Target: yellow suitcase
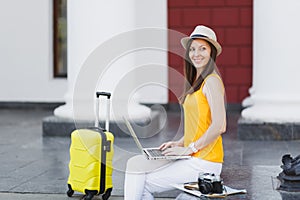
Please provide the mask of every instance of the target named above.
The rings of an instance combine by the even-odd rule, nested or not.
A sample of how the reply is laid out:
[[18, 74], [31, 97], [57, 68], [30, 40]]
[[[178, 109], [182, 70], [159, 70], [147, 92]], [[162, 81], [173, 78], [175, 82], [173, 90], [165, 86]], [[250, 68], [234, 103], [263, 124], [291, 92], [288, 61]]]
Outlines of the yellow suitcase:
[[[103, 194], [101, 199], [106, 200], [110, 197], [113, 188], [112, 177], [113, 168], [112, 161], [114, 152], [113, 147], [114, 138], [113, 134], [108, 131], [109, 127], [109, 103], [107, 107], [106, 130], [99, 128], [99, 117], [96, 115], [95, 127], [83, 129], [74, 130], [71, 134], [70, 159], [69, 166], [68, 190], [67, 194], [70, 198], [74, 193], [74, 191], [80, 192], [86, 194], [84, 200], [91, 200], [96, 195]], [[103, 95], [107, 97], [109, 102], [110, 98], [111, 94], [103, 92], [96, 92], [97, 99], [96, 104], [96, 109], [99, 110], [99, 96]]]

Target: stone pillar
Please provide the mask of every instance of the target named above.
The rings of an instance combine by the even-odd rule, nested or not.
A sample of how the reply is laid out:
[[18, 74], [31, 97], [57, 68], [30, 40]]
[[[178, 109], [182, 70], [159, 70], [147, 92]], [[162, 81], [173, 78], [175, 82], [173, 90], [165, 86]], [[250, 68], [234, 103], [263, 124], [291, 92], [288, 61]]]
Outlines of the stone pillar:
[[243, 110], [241, 114], [242, 118], [239, 120], [238, 133], [239, 138], [244, 139], [280, 140], [293, 139], [300, 139], [300, 130], [299, 126], [300, 120], [300, 61], [298, 55], [300, 43], [300, 28], [297, 24], [300, 17], [300, 1], [296, 0], [290, 0], [286, 1], [278, 0], [254, 0], [253, 51], [253, 90], [250, 97], [253, 105]]
[[[136, 70], [137, 65], [144, 65], [134, 52], [146, 47], [162, 49], [166, 49], [167, 45], [166, 40], [167, 31], [158, 29], [141, 30], [137, 30], [137, 10], [137, 0], [115, 1], [107, 1], [91, 0], [89, 1], [68, 1], [68, 90], [65, 96], [66, 104], [59, 107], [54, 110], [54, 116], [44, 120], [43, 126], [44, 135], [62, 135], [57, 132], [64, 132], [68, 135], [74, 127], [74, 121], [77, 128], [88, 126], [87, 122], [89, 123], [95, 119], [95, 111], [94, 104], [96, 91], [108, 91], [113, 93], [112, 97], [111, 122], [116, 124], [110, 126], [112, 132], [115, 132], [115, 137], [121, 131], [119, 127], [122, 115], [128, 116], [140, 126], [147, 124], [148, 126], [139, 130], [144, 137], [159, 126], [158, 116], [157, 112], [152, 112], [150, 108], [139, 103], [139, 96], [135, 90], [138, 90], [138, 84], [143, 85], [145, 78], [145, 72], [142, 77], [141, 70]], [[164, 75], [164, 73], [158, 73], [152, 70], [148, 72], [147, 82], [153, 81], [162, 85], [165, 85], [164, 77], [156, 81], [157, 74]], [[103, 101], [100, 108], [100, 120], [104, 121], [105, 115], [105, 105]], [[166, 68], [161, 67], [159, 72], [165, 72]], [[166, 94], [169, 91], [164, 89]], [[150, 55], [151, 54], [147, 54], [147, 59]]]
[[[76, 90], [76, 83], [78, 76], [84, 65], [88, 60], [91, 54], [103, 43], [109, 40], [114, 36], [123, 32], [130, 31], [135, 28], [135, 9], [134, 0], [129, 0], [120, 2], [112, 1], [107, 2], [107, 1], [92, 0], [90, 1], [68, 1], [68, 90], [65, 96], [66, 104], [54, 110], [54, 115], [60, 117], [79, 120], [93, 120], [95, 115], [93, 111], [86, 108], [93, 108], [92, 104], [94, 99], [92, 95], [83, 93], [78, 95], [80, 99], [74, 99], [74, 90]], [[111, 71], [110, 72], [109, 78], [102, 82], [98, 89], [110, 91], [114, 88], [110, 87], [116, 82], [118, 82], [118, 76], [115, 76], [121, 71], [125, 73], [130, 70], [130, 67], [134, 65], [134, 58], [132, 56], [122, 60], [118, 63], [120, 67]], [[146, 117], [143, 115], [149, 115], [150, 110], [145, 107], [138, 104], [132, 101], [131, 105], [133, 113], [131, 115], [139, 114], [139, 117]], [[114, 120], [116, 116], [112, 116], [112, 120]], [[77, 114], [73, 113], [76, 108]], [[104, 54], [99, 56], [108, 56]], [[101, 71], [99, 75], [105, 72]], [[134, 83], [126, 83], [129, 85]], [[104, 58], [99, 57], [99, 60]], [[93, 89], [96, 88], [95, 84]]]

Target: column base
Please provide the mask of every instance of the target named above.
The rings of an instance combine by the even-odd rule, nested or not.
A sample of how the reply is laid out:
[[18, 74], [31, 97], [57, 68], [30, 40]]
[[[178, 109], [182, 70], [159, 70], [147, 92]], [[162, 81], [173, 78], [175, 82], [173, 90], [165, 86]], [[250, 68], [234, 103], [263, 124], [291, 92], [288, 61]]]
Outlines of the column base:
[[300, 138], [300, 123], [275, 123], [258, 121], [250, 120], [241, 117], [238, 121], [238, 127], [237, 131], [238, 139], [243, 140], [299, 140]]
[[[76, 129], [85, 128], [94, 126], [94, 121], [76, 121], [76, 125], [73, 119], [69, 119], [55, 116], [50, 116], [43, 119], [43, 136], [48, 137], [46, 136], [51, 136], [70, 137], [71, 133]], [[136, 133], [139, 138], [144, 138], [151, 137], [161, 129], [161, 116], [159, 111], [151, 111], [151, 119], [141, 119], [137, 121], [132, 121], [131, 123]], [[109, 131], [113, 133], [115, 137], [131, 137], [129, 132], [124, 122], [122, 121], [116, 122], [111, 120], [110, 125], [110, 129]], [[101, 128], [106, 123], [100, 121]]]

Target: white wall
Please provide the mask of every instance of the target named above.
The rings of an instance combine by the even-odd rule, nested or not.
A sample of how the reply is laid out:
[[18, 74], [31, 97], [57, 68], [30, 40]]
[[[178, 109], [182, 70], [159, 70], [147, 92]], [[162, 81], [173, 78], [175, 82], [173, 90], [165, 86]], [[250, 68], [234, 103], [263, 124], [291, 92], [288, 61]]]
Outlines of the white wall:
[[24, 1], [16, 0], [0, 0], [0, 46], [0, 101], [9, 101], [52, 102], [60, 102], [64, 101], [64, 95], [66, 91], [67, 83], [66, 78], [54, 79], [52, 75], [53, 74], [52, 63], [52, 17], [51, 0], [28, 0]]

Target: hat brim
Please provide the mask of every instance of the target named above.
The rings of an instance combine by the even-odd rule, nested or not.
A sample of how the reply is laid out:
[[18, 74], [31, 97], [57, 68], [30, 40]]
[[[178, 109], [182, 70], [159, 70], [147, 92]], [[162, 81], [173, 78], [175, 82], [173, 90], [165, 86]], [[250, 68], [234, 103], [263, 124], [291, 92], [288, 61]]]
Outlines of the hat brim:
[[217, 52], [217, 56], [221, 54], [222, 50], [222, 48], [220, 44], [214, 40], [212, 40], [206, 37], [185, 37], [181, 39], [181, 43], [185, 50], [186, 48], [187, 50], [187, 45], [189, 40], [192, 39], [201, 39], [205, 40], [209, 42], [216, 48]]

